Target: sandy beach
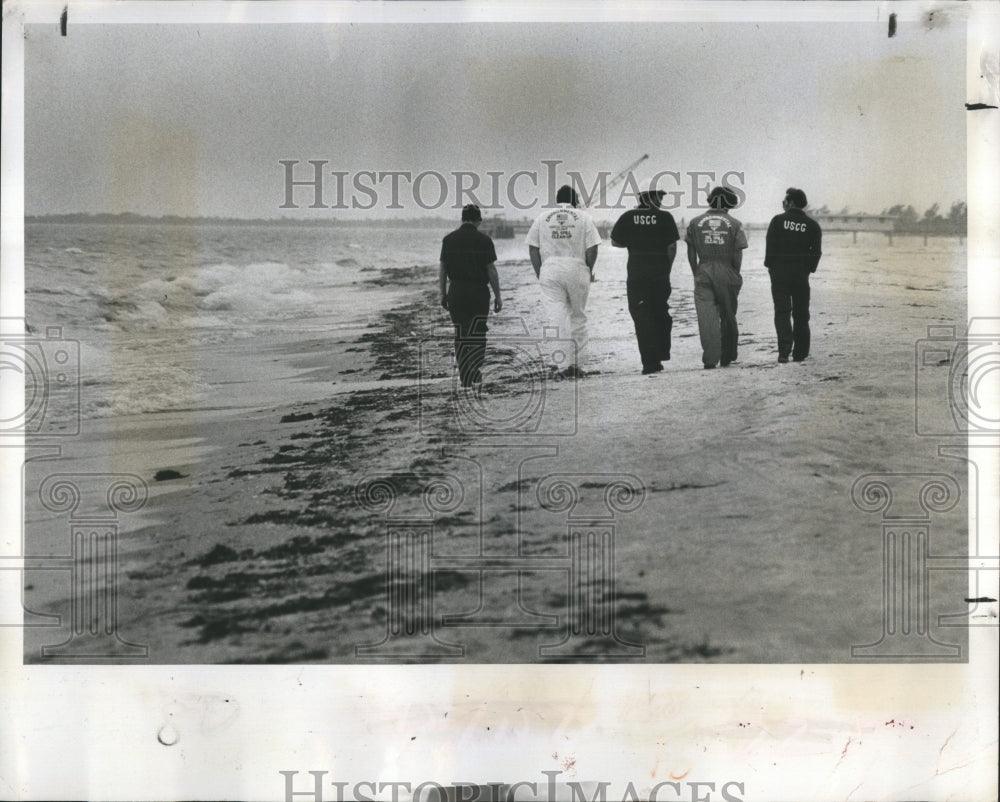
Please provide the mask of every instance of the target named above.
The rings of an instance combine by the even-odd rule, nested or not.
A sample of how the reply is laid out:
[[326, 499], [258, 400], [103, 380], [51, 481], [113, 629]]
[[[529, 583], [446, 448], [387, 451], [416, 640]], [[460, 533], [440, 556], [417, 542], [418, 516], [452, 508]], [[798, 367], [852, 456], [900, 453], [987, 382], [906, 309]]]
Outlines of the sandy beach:
[[[744, 264], [739, 362], [724, 370], [702, 371], [690, 272], [682, 255], [673, 268], [674, 349], [663, 374], [643, 377], [625, 298], [625, 253], [603, 245], [588, 306], [594, 372], [578, 382], [557, 381], [525, 360], [540, 332], [539, 294], [527, 260], [500, 260], [505, 312], [492, 322], [482, 398], [458, 396], [450, 375], [448, 320], [436, 302], [435, 271], [420, 267], [385, 277], [392, 308], [363, 325], [305, 337], [292, 335], [237, 342], [228, 347], [252, 350], [256, 370], [218, 379], [217, 403], [204, 408], [86, 421], [81, 438], [63, 447], [59, 471], [136, 474], [149, 487], [149, 503], [119, 519], [117, 605], [119, 638], [147, 647], [150, 663], [647, 661], [652, 662], [847, 662], [853, 646], [877, 642], [883, 628], [881, 518], [854, 505], [851, 487], [865, 474], [947, 474], [966, 490], [966, 463], [939, 455], [938, 446], [962, 444], [956, 436], [920, 437], [913, 424], [923, 405], [946, 406], [947, 363], [940, 366], [934, 387], [915, 378], [914, 355], [929, 326], [965, 326], [965, 248], [955, 240], [898, 237], [890, 248], [882, 235], [828, 235], [813, 286], [812, 355], [802, 364], [777, 365], [768, 277], [762, 265], [763, 232], [756, 231]], [[70, 596], [64, 571], [27, 571], [25, 603], [36, 614], [62, 614], [63, 626], [26, 628], [25, 660], [37, 663], [41, 647], [67, 640]], [[46, 461], [30, 461], [26, 478], [29, 555], [57, 554], [67, 549], [67, 517], [41, 508], [37, 495]], [[938, 627], [938, 616], [965, 611], [966, 575], [942, 570], [930, 578], [930, 619], [936, 641], [961, 645], [965, 631]], [[933, 516], [932, 552], [964, 555], [968, 538], [965, 497], [953, 510]], [[427, 617], [423, 623], [398, 616], [405, 605]]]

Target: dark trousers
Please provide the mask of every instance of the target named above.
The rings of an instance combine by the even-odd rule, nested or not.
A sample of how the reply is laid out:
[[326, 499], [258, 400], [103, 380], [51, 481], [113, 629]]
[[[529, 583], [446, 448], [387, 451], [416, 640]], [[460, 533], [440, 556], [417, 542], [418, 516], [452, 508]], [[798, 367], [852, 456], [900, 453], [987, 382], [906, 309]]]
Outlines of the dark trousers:
[[774, 320], [778, 343], [779, 356], [786, 357], [790, 354], [794, 360], [802, 360], [808, 356], [810, 347], [809, 308], [810, 297], [809, 274], [806, 270], [777, 270], [770, 270], [772, 296], [774, 307]]
[[485, 357], [487, 325], [487, 318], [489, 310], [489, 292], [486, 285], [455, 282], [450, 285], [448, 293], [449, 311], [455, 330], [455, 349], [457, 365], [462, 386], [468, 387], [481, 381], [481, 368]]
[[664, 275], [645, 278], [629, 279], [626, 284], [629, 311], [633, 321], [642, 365], [644, 369], [654, 368], [670, 358], [672, 319], [668, 310], [668, 301], [671, 291], [669, 276]]

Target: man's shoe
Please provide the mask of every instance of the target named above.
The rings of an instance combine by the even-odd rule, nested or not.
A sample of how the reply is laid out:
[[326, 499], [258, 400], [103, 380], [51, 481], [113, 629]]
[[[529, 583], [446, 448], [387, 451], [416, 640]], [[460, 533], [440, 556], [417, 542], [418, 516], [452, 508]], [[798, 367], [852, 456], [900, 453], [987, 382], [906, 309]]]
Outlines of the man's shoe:
[[798, 357], [794, 356], [792, 357], [793, 361], [797, 362], [801, 362], [805, 360], [807, 358], [807, 354], [806, 356]]
[[663, 365], [659, 363], [653, 366], [645, 367], [642, 370], [642, 375], [648, 375], [663, 371]]
[[706, 364], [703, 366], [705, 370], [711, 369], [715, 369], [717, 365], [711, 364]]
[[784, 363], [788, 363], [789, 359], [788, 356], [779, 356], [778, 358], [778, 362], [784, 364]]

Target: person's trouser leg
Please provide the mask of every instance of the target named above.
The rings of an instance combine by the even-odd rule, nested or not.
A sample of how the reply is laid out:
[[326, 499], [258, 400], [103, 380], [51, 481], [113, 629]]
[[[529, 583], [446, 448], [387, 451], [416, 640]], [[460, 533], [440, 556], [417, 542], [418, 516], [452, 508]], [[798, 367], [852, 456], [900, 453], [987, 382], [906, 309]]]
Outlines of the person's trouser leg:
[[481, 316], [455, 323], [456, 334], [455, 345], [456, 358], [461, 384], [466, 387], [481, 382], [481, 368], [485, 358], [486, 340], [486, 316]]
[[658, 338], [658, 329], [655, 317], [653, 288], [651, 282], [644, 280], [629, 280], [626, 285], [629, 312], [633, 320], [639, 352], [643, 369], [648, 370], [660, 365], [662, 348]]
[[558, 330], [558, 337], [567, 337], [568, 331], [566, 326], [568, 318], [569, 301], [565, 284], [565, 277], [559, 265], [554, 266], [547, 264], [542, 267], [539, 278], [539, 285], [542, 297], [543, 316], [547, 327]]
[[462, 328], [462, 341], [457, 350], [457, 359], [463, 386], [468, 386], [482, 382], [481, 369], [485, 359], [486, 343], [486, 316], [477, 316], [464, 324]]
[[558, 367], [565, 367], [551, 351], [560, 350], [558, 342], [553, 343], [548, 339], [554, 333], [557, 340], [565, 340], [568, 336], [567, 318], [568, 314], [568, 298], [558, 270], [549, 264], [543, 264], [539, 277], [539, 288], [541, 293], [544, 327], [542, 344], [543, 356]]
[[660, 360], [669, 360], [671, 345], [672, 319], [669, 313], [668, 303], [671, 290], [669, 276], [658, 276], [652, 280], [649, 294], [654, 328], [654, 337], [653, 341], [657, 350], [656, 356]]
[[792, 295], [787, 276], [772, 270], [771, 275], [771, 292], [774, 310], [774, 323], [777, 339], [779, 357], [787, 358], [791, 352], [793, 344], [793, 330], [791, 322], [792, 304]]
[[716, 301], [716, 294], [711, 276], [703, 269], [699, 269], [694, 280], [694, 298], [700, 338], [703, 351], [702, 361], [705, 366], [713, 367], [719, 362], [721, 351], [721, 330], [719, 310]]
[[794, 360], [801, 361], [809, 355], [811, 334], [809, 324], [810, 317], [809, 308], [810, 295], [809, 274], [805, 273], [797, 277], [791, 289], [791, 312], [793, 320], [793, 333], [794, 345], [791, 353]]
[[721, 343], [720, 360], [721, 365], [727, 365], [737, 359], [738, 342], [738, 329], [736, 315], [739, 290], [740, 286], [734, 282], [723, 279], [716, 284], [717, 300], [719, 306]]
[[455, 324], [455, 356], [461, 384], [464, 388], [470, 384], [470, 338], [471, 320], [467, 321], [462, 321]]
[[578, 368], [583, 369], [586, 362], [588, 341], [589, 342], [585, 309], [590, 289], [590, 275], [585, 265], [581, 264], [577, 267], [570, 267], [567, 271], [565, 282], [566, 293], [569, 309], [570, 335], [576, 346], [576, 364]]
[[462, 386], [468, 386], [481, 381], [481, 369], [485, 356], [489, 294], [486, 288], [458, 288], [453, 285], [453, 291], [449, 291], [449, 310], [455, 329], [455, 352], [459, 375]]

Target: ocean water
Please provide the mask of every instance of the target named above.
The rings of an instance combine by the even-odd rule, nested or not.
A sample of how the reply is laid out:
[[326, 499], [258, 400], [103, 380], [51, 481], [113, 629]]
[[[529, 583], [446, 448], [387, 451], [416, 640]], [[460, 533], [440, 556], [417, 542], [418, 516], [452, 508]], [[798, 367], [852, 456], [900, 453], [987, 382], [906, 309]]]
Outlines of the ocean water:
[[[337, 336], [378, 323], [380, 313], [426, 288], [412, 286], [412, 275], [434, 280], [443, 230], [378, 227], [314, 227], [136, 224], [30, 223], [25, 226], [25, 312], [30, 335], [43, 340], [56, 327], [79, 370], [81, 418], [88, 418], [210, 406], [217, 384], [254, 373], [255, 352], [261, 343], [300, 338]], [[71, 416], [75, 410], [53, 408], [48, 417]]]
[[[79, 382], [79, 401], [53, 394], [45, 423], [58, 429], [76, 416], [86, 419], [161, 411], [254, 405], [277, 370], [295, 374], [294, 359], [284, 366], [272, 364], [283, 343], [292, 352], [298, 343], [351, 339], [380, 322], [382, 313], [420, 297], [436, 276], [442, 230], [430, 228], [253, 226], [132, 224], [120, 225], [27, 223], [25, 227], [25, 309], [31, 337], [44, 342], [38, 352], [51, 355], [57, 347], [45, 336], [54, 326], [70, 346], [69, 383]], [[888, 328], [910, 343], [941, 319], [964, 321], [965, 246], [952, 239], [898, 238], [891, 248], [882, 234], [826, 236], [815, 295], [816, 335], [822, 337], [823, 315], [835, 316], [837, 326], [848, 325], [856, 287], [884, 287], [896, 295], [885, 304]], [[602, 373], [635, 370], [634, 337], [624, 300], [625, 252], [603, 245], [588, 310], [592, 349]], [[773, 350], [770, 295], [763, 260], [764, 231], [753, 230], [744, 260], [745, 282], [740, 301], [741, 345]], [[536, 292], [522, 293], [519, 305], [511, 295], [518, 282], [534, 284], [523, 237], [495, 241], [507, 316], [521, 317], [537, 329]], [[671, 306], [677, 343], [696, 342], [690, 274], [682, 244], [674, 268]], [[279, 399], [294, 403], [305, 390], [298, 386]]]

